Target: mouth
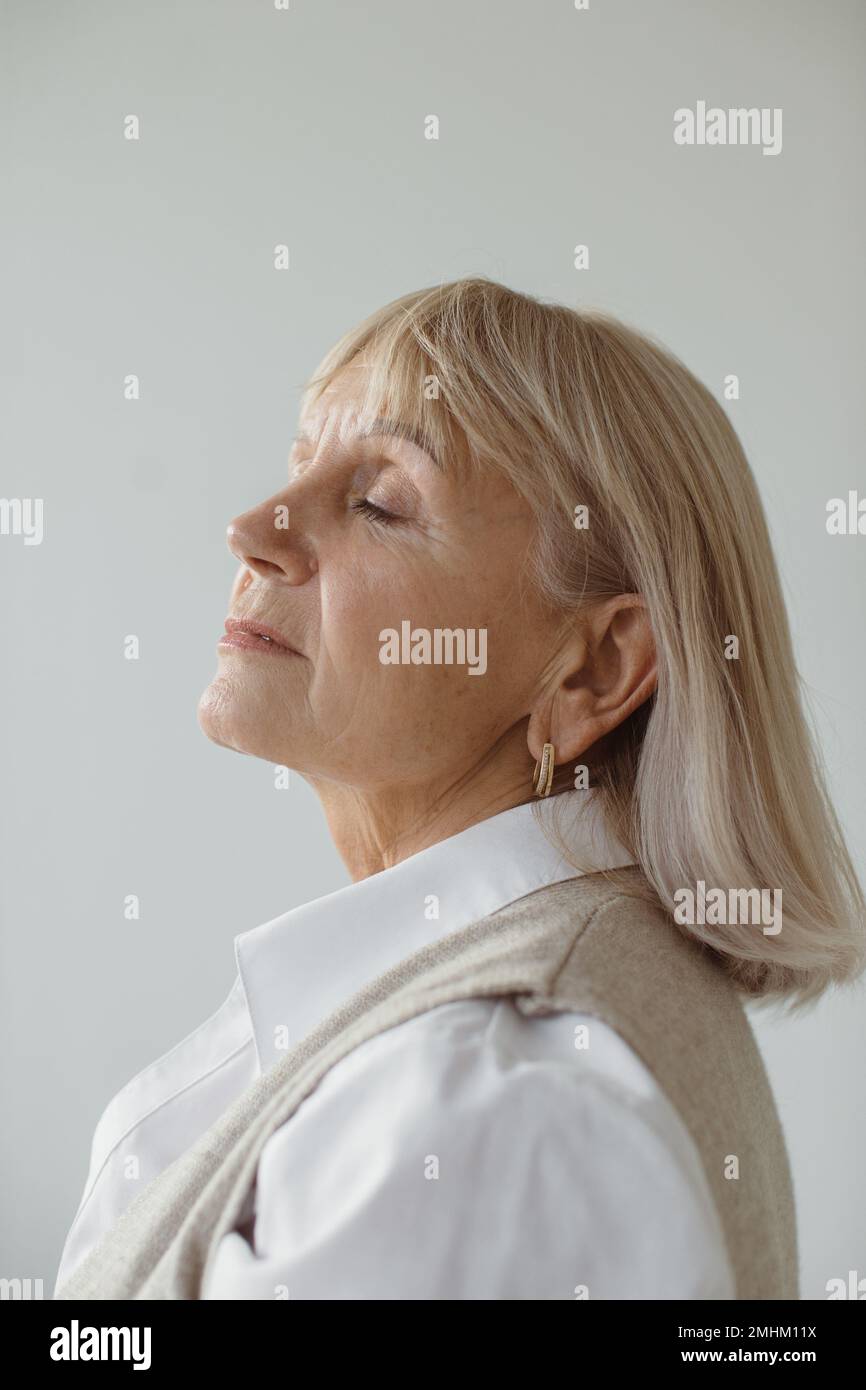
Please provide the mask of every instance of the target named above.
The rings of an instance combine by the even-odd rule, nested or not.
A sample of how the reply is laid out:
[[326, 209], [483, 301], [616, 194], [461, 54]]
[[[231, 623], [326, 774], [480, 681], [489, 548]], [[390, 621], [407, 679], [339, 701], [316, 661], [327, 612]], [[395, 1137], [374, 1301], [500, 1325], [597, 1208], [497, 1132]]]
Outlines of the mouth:
[[238, 619], [229, 617], [225, 621], [225, 635], [219, 639], [218, 646], [270, 652], [281, 655], [298, 656], [303, 655], [293, 647], [283, 635], [267, 625], [248, 619]]

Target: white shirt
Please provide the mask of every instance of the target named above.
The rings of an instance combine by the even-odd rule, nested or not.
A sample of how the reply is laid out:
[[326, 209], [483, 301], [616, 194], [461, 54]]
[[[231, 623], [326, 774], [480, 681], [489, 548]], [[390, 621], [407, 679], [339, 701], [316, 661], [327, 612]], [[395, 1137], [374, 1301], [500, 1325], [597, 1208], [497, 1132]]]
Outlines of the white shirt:
[[[236, 1229], [223, 1238], [202, 1294], [205, 1299], [727, 1299], [736, 1297], [721, 1227], [694, 1141], [648, 1069], [619, 1035], [600, 1020], [574, 1012], [525, 1018], [508, 999], [480, 998], [443, 1004], [364, 1042], [337, 1063], [263, 1148], [253, 1191]], [[84, 1193], [63, 1249], [55, 1289], [62, 1284], [138, 1191], [195, 1141], [237, 1096], [352, 993], [409, 954], [545, 885], [576, 876], [536, 824], [529, 804], [499, 813], [390, 867], [234, 937], [238, 976], [218, 1012], [123, 1086], [96, 1124]], [[600, 869], [630, 861], [584, 812], [579, 849]]]

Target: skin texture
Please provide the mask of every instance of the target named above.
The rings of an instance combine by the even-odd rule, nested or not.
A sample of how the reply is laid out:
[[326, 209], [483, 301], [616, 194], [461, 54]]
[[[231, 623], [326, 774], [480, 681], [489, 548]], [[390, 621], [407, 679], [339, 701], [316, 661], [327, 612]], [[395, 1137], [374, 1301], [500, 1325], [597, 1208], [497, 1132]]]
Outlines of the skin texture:
[[[199, 724], [214, 742], [297, 770], [318, 793], [338, 852], [356, 881], [500, 811], [532, 799], [532, 769], [546, 739], [554, 743], [556, 763], [574, 762], [650, 696], [656, 681], [654, 649], [645, 609], [634, 594], [589, 605], [567, 623], [517, 577], [533, 535], [533, 513], [508, 481], [492, 473], [469, 483], [446, 477], [417, 445], [396, 437], [357, 438], [369, 421], [358, 414], [365, 366], [360, 358], [343, 369], [298, 425], [313, 440], [292, 446], [289, 483], [228, 525], [228, 545], [240, 562], [227, 615], [262, 622], [282, 634], [301, 656], [219, 647], [217, 674], [199, 702]], [[379, 633], [408, 619], [414, 628], [487, 628], [487, 670], [472, 676], [464, 664], [382, 665]], [[352, 507], [364, 498], [402, 519], [388, 525]], [[275, 526], [275, 507], [289, 507], [289, 528]]]

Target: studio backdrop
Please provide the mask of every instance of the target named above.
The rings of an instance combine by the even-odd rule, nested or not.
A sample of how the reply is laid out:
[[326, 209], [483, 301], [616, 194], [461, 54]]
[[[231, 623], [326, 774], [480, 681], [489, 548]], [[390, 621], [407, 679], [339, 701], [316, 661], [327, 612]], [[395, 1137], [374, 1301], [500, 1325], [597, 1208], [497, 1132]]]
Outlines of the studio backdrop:
[[[764, 502], [812, 716], [831, 789], [862, 882], [866, 873], [865, 604], [866, 588], [862, 269], [865, 10], [857, 1], [586, 0], [352, 4], [350, 0], [187, 0], [176, 2], [5, 0], [0, 45], [3, 144], [2, 677], [0, 685], [2, 904], [2, 1276], [43, 1280], [46, 1298], [83, 1187], [94, 1125], [112, 1094], [219, 1007], [234, 977], [234, 936], [349, 881], [306, 783], [210, 742], [197, 726], [196, 703], [212, 675], [236, 561], [226, 548], [226, 523], [283, 485], [302, 384], [331, 343], [366, 314], [402, 293], [475, 274], [552, 301], [608, 311], [657, 338], [687, 363], [723, 405], [746, 450]], [[864, 995], [855, 988], [795, 1020], [754, 1019], [791, 1153], [799, 1224], [803, 1298], [828, 1298], [828, 1280], [866, 1277]]]

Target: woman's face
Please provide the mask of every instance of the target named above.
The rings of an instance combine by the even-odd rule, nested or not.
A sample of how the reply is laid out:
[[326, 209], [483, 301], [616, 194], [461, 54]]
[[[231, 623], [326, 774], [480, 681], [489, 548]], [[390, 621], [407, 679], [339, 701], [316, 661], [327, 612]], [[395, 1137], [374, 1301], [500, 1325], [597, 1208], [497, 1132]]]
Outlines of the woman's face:
[[[235, 519], [228, 528], [228, 544], [241, 563], [231, 594], [227, 617], [261, 624], [282, 636], [295, 652], [249, 637], [218, 645], [218, 673], [200, 700], [199, 719], [206, 734], [221, 744], [363, 792], [407, 784], [436, 793], [488, 768], [503, 753], [516, 764], [520, 786], [529, 757], [525, 734], [515, 727], [529, 713], [550, 648], [550, 619], [531, 595], [521, 599], [518, 576], [531, 536], [531, 510], [506, 480], [494, 474], [465, 484], [449, 479], [418, 445], [382, 430], [363, 437], [373, 422], [358, 416], [363, 367], [359, 360], [347, 366], [299, 423], [303, 436], [292, 446], [288, 484]], [[387, 629], [397, 633], [389, 651], [398, 661], [382, 662]], [[421, 661], [406, 661], [414, 648]]]

